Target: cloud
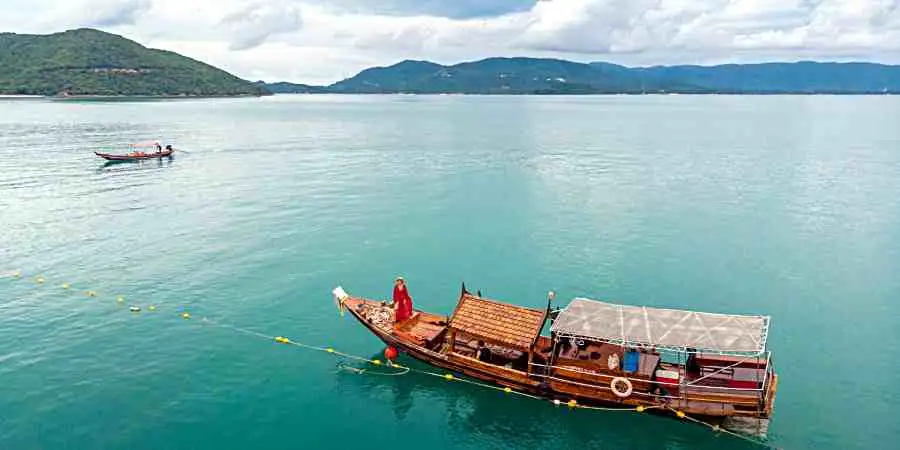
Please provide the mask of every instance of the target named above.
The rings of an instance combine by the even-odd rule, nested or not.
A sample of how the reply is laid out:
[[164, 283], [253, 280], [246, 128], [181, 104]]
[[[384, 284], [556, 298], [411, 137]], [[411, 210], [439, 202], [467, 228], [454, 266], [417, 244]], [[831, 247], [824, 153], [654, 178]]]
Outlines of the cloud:
[[[389, 65], [403, 59], [426, 59], [446, 64], [492, 56], [556, 57], [584, 61], [602, 60], [633, 65], [777, 61], [805, 59], [900, 62], [900, 0], [411, 0], [254, 0], [249, 6], [246, 0], [78, 0], [0, 0], [0, 31], [48, 33], [79, 26], [98, 26], [150, 46], [174, 50], [232, 71], [243, 77], [322, 83], [333, 82], [372, 65]], [[61, 11], [37, 16], [34, 11]]]
[[138, 19], [141, 16], [151, 9], [152, 5], [152, 0], [107, 0], [96, 4], [92, 3], [88, 9], [93, 15], [93, 20], [87, 23], [89, 26], [112, 26], [128, 24], [134, 24]]
[[[523, 48], [571, 53], [606, 54], [626, 49], [643, 48], [650, 46], [659, 34], [670, 34], [665, 20], [654, 20], [646, 15], [653, 15], [655, 6], [661, 3], [657, 0], [634, 0], [627, 2], [619, 2], [611, 0], [588, 1], [568, 0], [541, 3], [532, 12], [535, 20], [523, 31], [517, 43]], [[654, 22], [660, 29], [649, 29], [650, 22]]]
[[378, 1], [370, 0], [313, 0], [314, 4], [326, 6], [336, 12], [370, 15], [411, 16], [430, 16], [457, 19], [464, 19], [493, 17], [530, 10], [540, 0], [382, 0]]
[[534, 23], [521, 33], [517, 45], [526, 50], [539, 50], [596, 57], [615, 57], [619, 55], [640, 54], [645, 57], [660, 57], [666, 54], [688, 59], [704, 58], [711, 59], [757, 52], [761, 55], [782, 51], [782, 59], [791, 59], [796, 53], [840, 56], [850, 51], [864, 51], [868, 48], [872, 54], [885, 54], [900, 51], [900, 15], [897, 0], [740, 0], [634, 0], [628, 3], [611, 0], [557, 0], [538, 4], [530, 13]]
[[134, 24], [153, 8], [153, 0], [82, 0], [71, 2], [60, 2], [62, 7], [49, 9], [56, 12], [53, 17], [56, 23], [64, 23], [82, 27], [111, 27]]
[[231, 43], [229, 49], [234, 50], [247, 50], [263, 44], [269, 37], [277, 34], [293, 32], [299, 30], [303, 24], [300, 6], [287, 2], [254, 3], [227, 15], [221, 20], [220, 24], [230, 31]]

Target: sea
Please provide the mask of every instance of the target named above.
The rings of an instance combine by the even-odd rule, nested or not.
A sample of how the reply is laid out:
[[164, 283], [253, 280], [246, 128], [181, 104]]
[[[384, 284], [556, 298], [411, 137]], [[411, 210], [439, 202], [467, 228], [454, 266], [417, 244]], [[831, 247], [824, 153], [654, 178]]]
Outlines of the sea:
[[[780, 379], [766, 446], [788, 449], [892, 448], [900, 438], [900, 365], [900, 98], [893, 96], [501, 96], [282, 95], [264, 98], [146, 101], [0, 100], [0, 449], [294, 449], [347, 448], [510, 449], [753, 449], [758, 445], [678, 419], [628, 411], [587, 411], [421, 373], [402, 374], [319, 350], [276, 342], [272, 337], [367, 358], [381, 358], [385, 346], [335, 305], [330, 291], [338, 286], [355, 295], [387, 299], [395, 276], [405, 276], [417, 309], [451, 314], [463, 283], [485, 296], [526, 306], [545, 307], [548, 291], [555, 291], [557, 307], [578, 296], [634, 305], [771, 316], [768, 341]], [[158, 142], [178, 149], [173, 159], [108, 165], [92, 152], [127, 152], [131, 143]], [[399, 363], [429, 371], [401, 354]]]

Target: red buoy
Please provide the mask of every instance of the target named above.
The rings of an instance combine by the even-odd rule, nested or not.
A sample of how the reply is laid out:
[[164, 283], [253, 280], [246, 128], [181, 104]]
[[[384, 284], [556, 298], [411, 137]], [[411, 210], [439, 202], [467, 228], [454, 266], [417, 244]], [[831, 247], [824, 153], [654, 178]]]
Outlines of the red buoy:
[[384, 351], [384, 357], [390, 361], [394, 361], [397, 357], [398, 353], [397, 349], [392, 346], [388, 346]]

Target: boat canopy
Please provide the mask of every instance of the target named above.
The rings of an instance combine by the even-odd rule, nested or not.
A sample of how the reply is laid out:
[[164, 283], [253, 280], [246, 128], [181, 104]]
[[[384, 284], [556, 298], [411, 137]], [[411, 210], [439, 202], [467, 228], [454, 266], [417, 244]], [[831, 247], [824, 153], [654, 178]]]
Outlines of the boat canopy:
[[486, 341], [523, 351], [529, 351], [539, 335], [545, 319], [543, 311], [517, 306], [483, 298], [464, 292], [449, 322], [449, 328], [469, 334]]
[[583, 338], [625, 345], [637, 345], [668, 349], [683, 352], [710, 352], [758, 355], [765, 351], [770, 317], [764, 316], [730, 315], [614, 304], [577, 297], [560, 313], [550, 329], [559, 336]]

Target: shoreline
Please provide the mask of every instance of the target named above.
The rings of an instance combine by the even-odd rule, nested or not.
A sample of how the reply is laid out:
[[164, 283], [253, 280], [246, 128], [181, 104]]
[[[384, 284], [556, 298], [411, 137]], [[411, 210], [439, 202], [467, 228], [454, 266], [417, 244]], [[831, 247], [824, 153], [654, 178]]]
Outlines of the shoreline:
[[310, 92], [274, 93], [275, 96], [284, 95], [353, 95], [370, 96], [382, 95], [405, 96], [495, 96], [499, 97], [506, 96], [564, 96], [579, 97], [602, 96], [677, 96], [681, 95], [704, 96], [712, 95], [731, 96], [895, 96], [900, 95], [900, 91], [896, 92], [761, 92], [730, 92], [724, 91], [722, 92], [610, 92], [586, 93], [544, 93], [540, 92], [520, 93], [509, 93], [491, 92], [483, 93], [473, 92], [469, 93], [449, 92], [440, 93], [436, 92]]
[[145, 95], [89, 95], [55, 96], [0, 94], [0, 101], [22, 101], [41, 100], [59, 102], [120, 102], [139, 101], [192, 100], [241, 99], [283, 96], [426, 96], [430, 97], [453, 96], [516, 97], [591, 97], [614, 96], [796, 96], [899, 96], [900, 92], [817, 92], [813, 93], [803, 92], [754, 92], [750, 93], [738, 92], [645, 92], [571, 93], [426, 93], [404, 92], [297, 92], [295, 93], [276, 93], [265, 95], [218, 95], [196, 96], [170, 95], [157, 96]]
[[73, 95], [61, 96], [57, 95], [49, 96], [41, 96], [41, 98], [58, 101], [79, 100], [172, 100], [209, 99], [247, 98], [258, 98], [272, 95], [241, 94], [233, 95], [124, 95], [98, 95], [86, 94], [84, 95]]

